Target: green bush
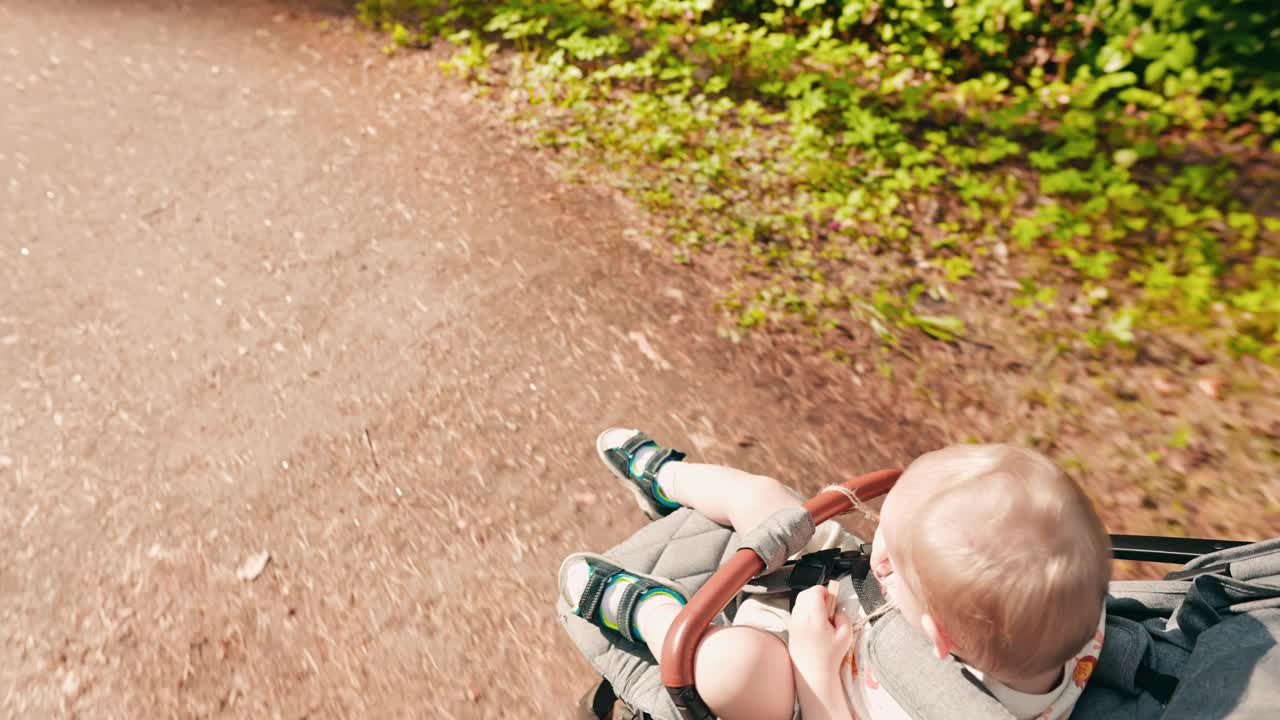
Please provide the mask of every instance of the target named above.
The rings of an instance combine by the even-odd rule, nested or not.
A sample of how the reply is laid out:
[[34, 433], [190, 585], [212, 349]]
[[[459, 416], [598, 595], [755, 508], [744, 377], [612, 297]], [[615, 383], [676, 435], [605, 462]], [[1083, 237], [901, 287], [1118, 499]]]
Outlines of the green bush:
[[[1038, 300], [1010, 304], [1035, 319], [1061, 299], [1089, 308], [1080, 336], [1094, 345], [1134, 343], [1134, 331], [1170, 325], [1199, 329], [1212, 344], [1275, 361], [1280, 353], [1280, 263], [1276, 259], [1275, 156], [1280, 113], [1280, 4], [1254, 0], [848, 0], [547, 0], [467, 1], [365, 0], [358, 5], [364, 20], [390, 31], [399, 45], [423, 44], [442, 34], [462, 47], [451, 66], [484, 81], [493, 51], [504, 42], [519, 51], [506, 80], [525, 91], [542, 141], [620, 169], [634, 194], [667, 219], [681, 260], [710, 244], [739, 250], [741, 287], [723, 303], [746, 328], [791, 319], [822, 333], [856, 319], [870, 323], [882, 338], [895, 337], [890, 325], [950, 341], [967, 330], [957, 319], [919, 310], [923, 287], [934, 306], [948, 301], [948, 288], [980, 284], [991, 257], [1008, 254], [1036, 289]], [[848, 260], [865, 252], [900, 254], [917, 265], [891, 288], [862, 286]]]

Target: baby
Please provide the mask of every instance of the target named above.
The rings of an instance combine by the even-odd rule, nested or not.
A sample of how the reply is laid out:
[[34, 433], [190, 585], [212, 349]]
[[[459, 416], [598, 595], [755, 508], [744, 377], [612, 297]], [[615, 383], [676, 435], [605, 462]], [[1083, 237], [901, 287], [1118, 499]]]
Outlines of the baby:
[[[960, 445], [925, 454], [910, 465], [885, 500], [873, 544], [872, 567], [890, 603], [932, 644], [939, 658], [954, 654], [1017, 719], [1068, 717], [1101, 650], [1104, 603], [1111, 571], [1109, 538], [1086, 495], [1059, 468], [1038, 453], [1007, 445]], [[823, 586], [801, 592], [789, 612], [784, 602], [754, 599], [744, 602], [732, 626], [711, 628], [696, 652], [695, 671], [698, 692], [719, 718], [792, 718], [798, 710], [806, 718], [908, 718], [907, 714], [879, 684], [865, 659], [873, 627], [868, 625], [847, 581], [834, 599]], [[730, 468], [682, 462], [681, 452], [661, 448], [635, 430], [611, 429], [596, 442], [601, 458], [632, 489], [645, 512], [655, 518], [684, 505], [744, 534], [779, 509], [800, 504], [800, 498], [775, 480]], [[611, 566], [600, 555], [574, 554], [562, 565], [560, 586], [567, 601], [581, 612], [591, 604], [590, 620], [641, 641], [659, 658], [666, 632], [688, 596], [683, 587]], [[803, 553], [833, 547], [855, 548], [858, 542], [832, 521], [821, 525]], [[839, 608], [832, 619], [828, 599]]]

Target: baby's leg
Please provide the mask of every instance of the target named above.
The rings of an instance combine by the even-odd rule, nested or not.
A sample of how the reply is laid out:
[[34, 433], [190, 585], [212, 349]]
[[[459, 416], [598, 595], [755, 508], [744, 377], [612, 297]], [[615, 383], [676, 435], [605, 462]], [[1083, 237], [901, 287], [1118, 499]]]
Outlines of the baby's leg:
[[789, 720], [793, 715], [795, 693], [792, 666], [788, 650], [780, 639], [764, 631], [748, 627], [712, 627], [698, 648], [695, 658], [695, 676], [698, 693], [717, 717], [726, 718]]
[[662, 466], [657, 475], [659, 486], [664, 494], [672, 500], [698, 511], [717, 523], [730, 525], [740, 533], [746, 533], [779, 509], [803, 504], [798, 497], [776, 480], [729, 467], [699, 463], [669, 462]]
[[[778, 637], [759, 629], [742, 626], [716, 626], [712, 625], [701, 642], [695, 654], [695, 676], [698, 693], [717, 717], [751, 720], [756, 719], [786, 720], [792, 717], [795, 694], [791, 663], [788, 648]], [[682, 606], [676, 605], [647, 607], [647, 602], [641, 604], [636, 617], [637, 624], [651, 652], [659, 658], [667, 630]]]
[[[785, 720], [791, 717], [794, 703], [794, 684], [789, 652], [783, 641], [768, 632], [745, 626], [711, 626], [695, 653], [695, 679], [699, 694], [718, 717]], [[661, 658], [666, 635], [683, 606], [669, 595], [656, 594], [638, 602], [633, 611], [634, 627], [655, 658]], [[584, 560], [566, 566], [563, 582], [567, 600], [579, 603], [589, 577], [589, 568]], [[610, 585], [601, 598], [601, 613], [608, 623], [617, 624], [622, 592], [616, 592], [620, 585]]]

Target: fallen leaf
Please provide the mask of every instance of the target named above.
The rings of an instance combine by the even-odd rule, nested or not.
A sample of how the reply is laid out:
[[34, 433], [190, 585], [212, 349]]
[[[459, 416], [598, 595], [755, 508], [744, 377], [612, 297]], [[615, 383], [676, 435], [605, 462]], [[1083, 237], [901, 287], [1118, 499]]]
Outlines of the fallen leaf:
[[1161, 396], [1173, 396], [1181, 393], [1182, 387], [1175, 383], [1160, 377], [1156, 377], [1152, 382], [1153, 387]]
[[1197, 382], [1197, 387], [1208, 396], [1214, 399], [1219, 399], [1223, 382], [1221, 378], [1208, 376], [1200, 378]]
[[1112, 384], [1112, 392], [1119, 399], [1127, 401], [1133, 401], [1138, 399], [1139, 395], [1137, 389], [1134, 384], [1124, 379], [1117, 379]]
[[662, 370], [669, 370], [672, 366], [656, 352], [644, 334], [637, 331], [633, 331], [627, 334], [628, 339], [635, 343], [642, 354]]
[[689, 440], [699, 451], [704, 452], [718, 443], [713, 437], [696, 433], [689, 433]]
[[260, 552], [250, 555], [242, 564], [237, 571], [237, 576], [243, 581], [249, 582], [254, 580], [262, 574], [266, 567], [271, 557], [269, 552], [264, 550]]
[[62, 685], [62, 691], [64, 695], [69, 698], [76, 696], [79, 692], [81, 685], [80, 681], [76, 673], [72, 672], [65, 675]]

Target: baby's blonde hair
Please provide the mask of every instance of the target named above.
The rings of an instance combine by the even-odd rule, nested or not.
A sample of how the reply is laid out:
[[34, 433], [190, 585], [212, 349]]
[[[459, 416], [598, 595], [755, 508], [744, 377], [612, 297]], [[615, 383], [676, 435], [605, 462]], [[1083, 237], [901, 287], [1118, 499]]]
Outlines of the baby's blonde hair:
[[1059, 668], [1085, 645], [1096, 630], [1111, 574], [1110, 540], [1088, 497], [1060, 468], [1039, 453], [1009, 445], [960, 445], [925, 454], [909, 465], [893, 492], [903, 493], [912, 513], [887, 540], [897, 558], [897, 571], [967, 663], [998, 678], [1022, 678]]

